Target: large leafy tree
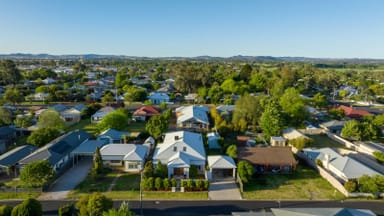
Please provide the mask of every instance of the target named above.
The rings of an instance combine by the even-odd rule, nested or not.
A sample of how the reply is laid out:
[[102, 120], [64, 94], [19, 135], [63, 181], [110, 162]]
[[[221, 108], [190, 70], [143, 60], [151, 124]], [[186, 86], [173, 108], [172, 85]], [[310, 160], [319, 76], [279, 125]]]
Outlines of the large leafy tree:
[[65, 124], [64, 120], [60, 117], [60, 115], [57, 111], [52, 109], [48, 109], [41, 114], [38, 121], [38, 125], [42, 128], [55, 128], [61, 130], [59, 129], [64, 129], [65, 125]]
[[76, 204], [76, 206], [79, 211], [78, 215], [81, 216], [102, 216], [103, 212], [107, 211], [112, 208], [113, 204], [112, 200], [103, 195], [99, 193], [92, 193], [94, 194], [83, 196]]
[[359, 140], [363, 139], [362, 138], [362, 134], [359, 126], [359, 122], [355, 120], [350, 120], [345, 123], [343, 128], [341, 132], [342, 136], [345, 137], [354, 139]]
[[0, 83], [4, 85], [11, 84], [16, 84], [20, 79], [21, 81], [21, 74], [19, 70], [18, 70], [14, 61], [10, 60], [1, 60], [0, 63]]
[[42, 207], [41, 203], [37, 200], [32, 198], [28, 198], [21, 203], [15, 206], [12, 211], [11, 216], [42, 216], [43, 214]]
[[45, 160], [41, 160], [41, 161], [32, 162], [28, 164], [22, 169], [21, 168], [20, 176], [20, 180], [22, 184], [28, 187], [40, 187], [44, 185], [46, 183], [54, 177], [53, 169], [49, 162]]
[[230, 145], [229, 145], [226, 151], [226, 154], [234, 159], [238, 158], [237, 157], [237, 146], [234, 144]]
[[168, 122], [163, 115], [155, 115], [150, 118], [146, 124], [146, 128], [147, 132], [157, 140], [161, 137], [161, 135], [167, 131], [168, 127]]
[[221, 98], [223, 97], [224, 93], [220, 86], [216, 85], [214, 85], [209, 89], [208, 93], [209, 99], [210, 97], [210, 102], [214, 104], [215, 104], [219, 103]]
[[23, 116], [21, 117], [17, 117], [14, 121], [14, 123], [17, 127], [22, 128], [26, 128], [32, 126], [33, 122], [32, 124], [32, 116]]
[[5, 92], [3, 96], [4, 100], [5, 101], [7, 102], [15, 105], [16, 104], [24, 101], [25, 99], [24, 97], [18, 89], [14, 88], [8, 88]]
[[314, 105], [318, 108], [325, 108], [329, 105], [328, 104], [326, 96], [320, 93], [316, 93], [313, 97], [313, 101]]
[[59, 136], [60, 134], [60, 132], [55, 128], [39, 128], [31, 133], [31, 134], [27, 139], [27, 143], [31, 144], [35, 146], [39, 147], [43, 146]]
[[260, 117], [263, 111], [263, 104], [265, 100], [265, 96], [253, 96], [246, 94], [242, 96], [234, 103], [236, 108], [233, 114], [232, 122], [235, 128], [241, 128], [243, 127], [239, 125], [247, 124], [244, 126], [251, 125], [257, 125]]
[[260, 121], [260, 126], [263, 132], [264, 136], [265, 139], [269, 140], [270, 136], [278, 135], [280, 134], [283, 127], [283, 119], [280, 110], [280, 108], [277, 103], [271, 100], [267, 103], [264, 111], [261, 116]]
[[13, 117], [13, 115], [11, 111], [10, 110], [3, 107], [0, 107], [0, 126], [4, 125], [8, 125], [12, 123]]
[[129, 205], [128, 202], [124, 202], [126, 201], [122, 202], [119, 208], [120, 209], [111, 209], [107, 212], [103, 212], [103, 216], [132, 216], [136, 215], [129, 209]]
[[251, 180], [253, 173], [253, 166], [248, 162], [243, 160], [239, 162], [237, 166], [239, 176], [243, 183], [246, 184]]
[[279, 103], [282, 108], [283, 112], [287, 114], [289, 118], [290, 123], [294, 125], [298, 125], [302, 123], [304, 119], [308, 116], [304, 106], [305, 106], [304, 101], [297, 90], [293, 88], [289, 88], [284, 91], [283, 95], [279, 98]]
[[267, 82], [265, 76], [259, 73], [255, 73], [255, 74], [251, 76], [251, 80], [249, 82], [250, 85], [252, 90], [256, 91], [258, 91], [256, 92], [265, 90]]
[[128, 123], [128, 117], [124, 111], [120, 109], [117, 110], [109, 114], [102, 118], [101, 122], [97, 125], [101, 132], [102, 131], [107, 129], [112, 128], [119, 130], [124, 130]]

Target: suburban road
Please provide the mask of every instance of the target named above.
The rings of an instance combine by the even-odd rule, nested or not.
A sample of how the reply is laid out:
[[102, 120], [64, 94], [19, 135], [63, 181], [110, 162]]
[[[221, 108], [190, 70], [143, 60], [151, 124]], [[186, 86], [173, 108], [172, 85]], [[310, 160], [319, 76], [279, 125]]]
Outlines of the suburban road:
[[[238, 211], [263, 211], [261, 210], [269, 211], [270, 208], [315, 208], [313, 207], [322, 208], [337, 207], [360, 208], [370, 209], [371, 210], [378, 215], [384, 215], [384, 201], [279, 201], [248, 201], [242, 200], [240, 201], [143, 201], [142, 205], [143, 207], [143, 215], [170, 216], [183, 216], [218, 215], [231, 215], [231, 212]], [[57, 215], [57, 209], [65, 203], [76, 202], [74, 201], [62, 200], [64, 201], [41, 201], [43, 206], [44, 215]], [[140, 201], [129, 201], [130, 208], [138, 215], [140, 215]], [[0, 201], [0, 205], [3, 204], [16, 205], [21, 201]], [[114, 201], [114, 206], [117, 207], [120, 205], [121, 201]]]

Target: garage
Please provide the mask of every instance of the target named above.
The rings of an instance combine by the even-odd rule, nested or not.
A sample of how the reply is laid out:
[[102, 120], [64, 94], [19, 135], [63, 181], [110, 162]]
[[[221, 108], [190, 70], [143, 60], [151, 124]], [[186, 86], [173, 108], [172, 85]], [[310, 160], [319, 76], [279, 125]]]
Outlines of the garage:
[[78, 147], [71, 152], [72, 162], [73, 166], [81, 160], [88, 160], [92, 161], [94, 155], [97, 147], [101, 148], [104, 144], [105, 146], [105, 141], [101, 140], [87, 140], [79, 145]]
[[236, 165], [234, 161], [231, 157], [227, 156], [217, 155], [219, 156], [208, 156], [208, 160], [209, 172], [207, 172], [207, 176], [209, 180], [213, 180], [226, 179], [230, 178], [235, 179], [236, 171]]

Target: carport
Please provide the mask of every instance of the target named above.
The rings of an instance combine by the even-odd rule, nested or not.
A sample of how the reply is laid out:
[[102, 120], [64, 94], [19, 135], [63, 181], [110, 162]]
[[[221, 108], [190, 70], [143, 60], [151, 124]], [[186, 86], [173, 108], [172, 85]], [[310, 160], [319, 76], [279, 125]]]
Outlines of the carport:
[[233, 159], [228, 156], [219, 155], [215, 156], [208, 156], [208, 160], [209, 172], [207, 172], [207, 177], [209, 180], [216, 179], [230, 178], [235, 179], [236, 173], [236, 165]]
[[73, 167], [78, 161], [84, 159], [88, 160], [92, 160], [95, 153], [97, 147], [101, 148], [106, 143], [105, 140], [87, 140], [87, 141], [78, 146], [78, 147], [71, 152], [72, 162]]

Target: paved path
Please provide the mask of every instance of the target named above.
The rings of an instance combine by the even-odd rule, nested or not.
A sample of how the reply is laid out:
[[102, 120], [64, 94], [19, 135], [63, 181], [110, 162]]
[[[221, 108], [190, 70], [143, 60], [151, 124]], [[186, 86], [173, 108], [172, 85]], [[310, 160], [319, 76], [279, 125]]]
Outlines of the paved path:
[[65, 199], [71, 190], [75, 188], [79, 183], [85, 179], [88, 173], [92, 166], [92, 160], [82, 160], [72, 168], [67, 171], [55, 181], [53, 185], [49, 190], [49, 191], [42, 194], [38, 199], [43, 200], [54, 200]]
[[241, 195], [237, 186], [235, 182], [230, 180], [230, 181], [227, 180], [225, 181], [211, 182], [209, 188], [208, 196], [210, 200], [242, 200]]

